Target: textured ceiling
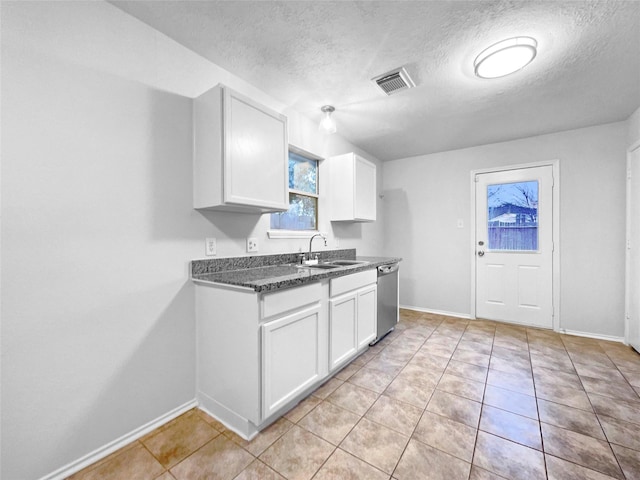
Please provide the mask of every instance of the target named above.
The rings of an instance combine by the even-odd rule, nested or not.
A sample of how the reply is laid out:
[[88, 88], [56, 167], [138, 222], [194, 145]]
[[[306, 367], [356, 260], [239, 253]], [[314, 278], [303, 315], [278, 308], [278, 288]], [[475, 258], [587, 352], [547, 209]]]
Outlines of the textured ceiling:
[[[384, 160], [454, 149], [623, 120], [640, 106], [640, 1], [365, 1], [114, 1], [110, 2], [310, 118], [319, 119], [322, 104], [334, 105], [339, 132], [353, 143]], [[538, 39], [538, 57], [522, 71], [500, 79], [488, 80], [474, 77], [472, 63], [477, 54], [489, 45], [506, 38], [524, 35]], [[387, 97], [369, 79], [404, 64], [418, 87]]]

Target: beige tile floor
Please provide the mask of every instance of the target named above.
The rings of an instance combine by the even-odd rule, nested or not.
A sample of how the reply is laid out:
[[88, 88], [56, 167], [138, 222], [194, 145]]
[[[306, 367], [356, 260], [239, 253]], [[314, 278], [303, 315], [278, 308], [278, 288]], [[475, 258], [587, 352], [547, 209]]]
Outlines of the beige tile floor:
[[399, 327], [382, 342], [368, 350], [292, 410], [248, 443], [199, 410], [192, 410], [105, 459], [70, 477], [74, 480], [103, 479], [155, 479], [168, 480], [225, 479], [248, 480], [294, 479], [441, 480], [544, 479], [570, 480], [640, 479], [640, 356], [624, 345], [487, 321], [472, 321], [402, 310]]

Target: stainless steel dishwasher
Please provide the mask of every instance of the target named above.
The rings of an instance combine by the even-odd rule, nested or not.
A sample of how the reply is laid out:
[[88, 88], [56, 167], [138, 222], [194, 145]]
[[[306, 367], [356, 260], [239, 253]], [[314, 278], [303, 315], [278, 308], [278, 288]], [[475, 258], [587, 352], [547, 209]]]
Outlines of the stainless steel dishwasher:
[[376, 339], [370, 344], [372, 345], [376, 343], [396, 327], [399, 317], [398, 302], [399, 292], [398, 285], [399, 263], [393, 263], [391, 264], [379, 266], [377, 270], [377, 334]]

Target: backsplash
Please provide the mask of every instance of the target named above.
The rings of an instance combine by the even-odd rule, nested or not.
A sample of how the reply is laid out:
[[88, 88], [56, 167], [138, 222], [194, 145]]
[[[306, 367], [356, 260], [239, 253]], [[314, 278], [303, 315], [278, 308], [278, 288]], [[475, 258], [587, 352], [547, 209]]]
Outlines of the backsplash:
[[[195, 260], [191, 261], [191, 276], [231, 270], [236, 270], [284, 264], [299, 263], [300, 252], [291, 253], [251, 256], [232, 257]], [[356, 259], [356, 248], [346, 249], [315, 251], [311, 252], [318, 257], [319, 260], [344, 259]]]

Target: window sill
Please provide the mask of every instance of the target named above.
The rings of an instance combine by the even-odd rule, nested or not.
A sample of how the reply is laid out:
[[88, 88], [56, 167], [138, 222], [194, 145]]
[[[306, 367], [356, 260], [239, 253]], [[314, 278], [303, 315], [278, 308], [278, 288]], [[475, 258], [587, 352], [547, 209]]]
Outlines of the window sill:
[[267, 234], [270, 239], [308, 239], [317, 234], [321, 233], [326, 236], [326, 232], [320, 232], [316, 230], [299, 230], [301, 231], [293, 230], [268, 230]]

